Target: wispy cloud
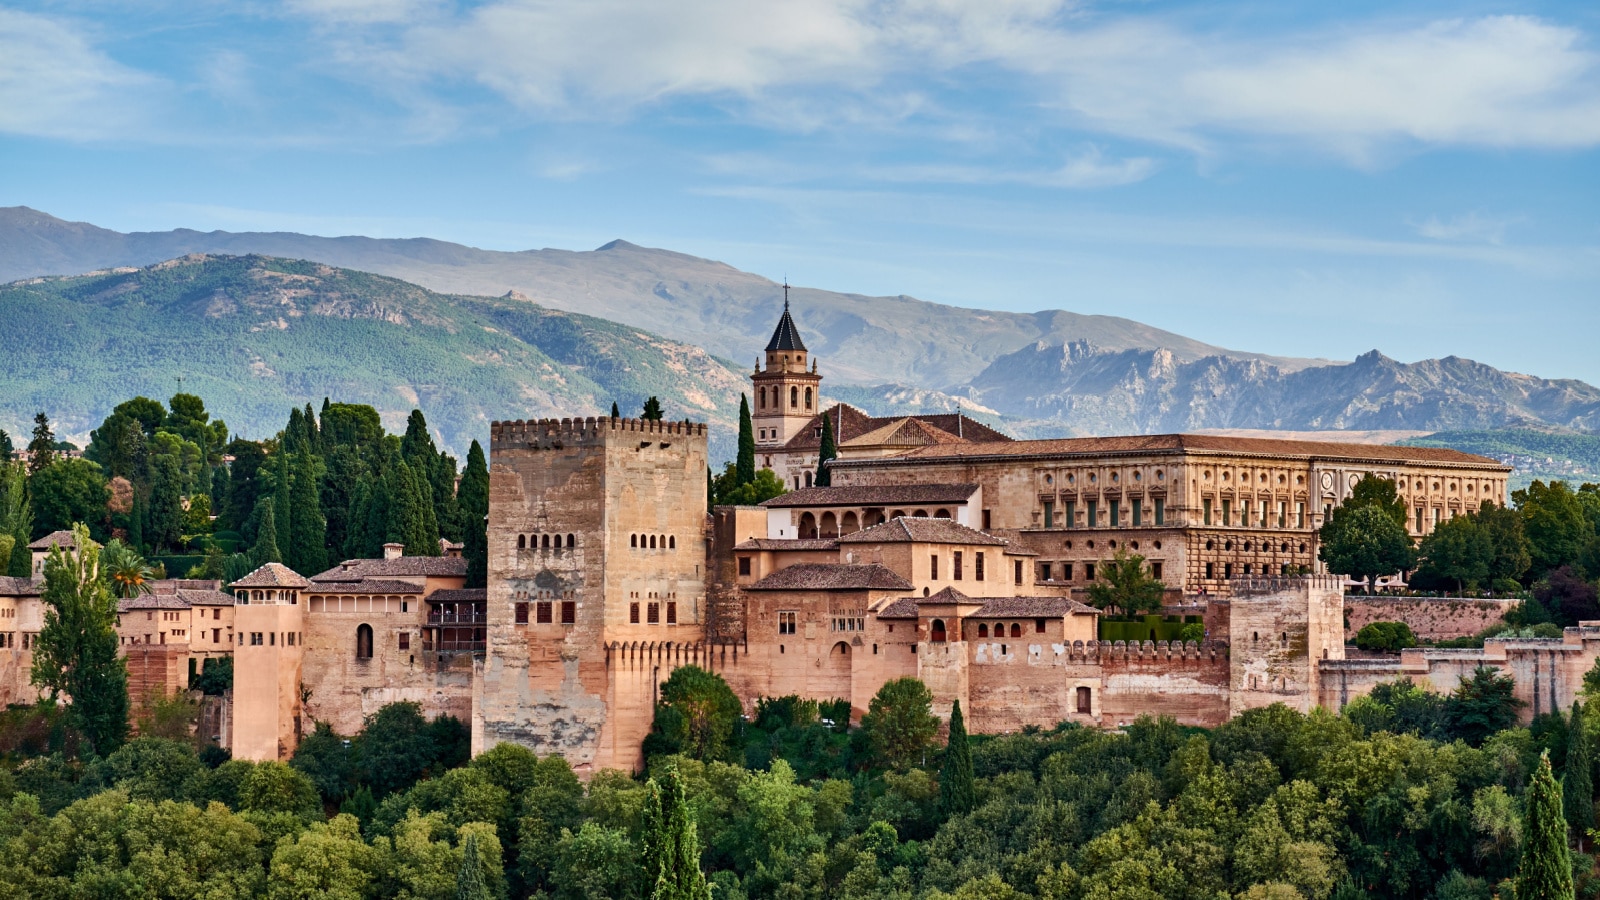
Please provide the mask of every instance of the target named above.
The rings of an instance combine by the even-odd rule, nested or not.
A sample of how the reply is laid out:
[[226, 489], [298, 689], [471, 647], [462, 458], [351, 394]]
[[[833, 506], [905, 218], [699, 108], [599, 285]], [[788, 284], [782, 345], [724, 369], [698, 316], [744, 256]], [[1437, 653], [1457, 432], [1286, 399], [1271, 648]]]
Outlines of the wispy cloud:
[[77, 140], [142, 137], [147, 133], [155, 95], [166, 89], [165, 81], [119, 64], [94, 46], [83, 33], [65, 20], [0, 8], [0, 132], [37, 137]]
[[1431, 216], [1414, 226], [1420, 236], [1439, 241], [1479, 243], [1498, 245], [1503, 243], [1507, 228], [1517, 220], [1510, 218], [1494, 217], [1474, 212], [1446, 218]]

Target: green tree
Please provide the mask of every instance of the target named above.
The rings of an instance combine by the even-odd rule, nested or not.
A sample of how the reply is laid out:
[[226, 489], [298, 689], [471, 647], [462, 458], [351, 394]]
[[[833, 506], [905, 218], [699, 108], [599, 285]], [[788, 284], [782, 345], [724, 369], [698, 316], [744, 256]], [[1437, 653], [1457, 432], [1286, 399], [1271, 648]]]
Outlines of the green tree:
[[356, 757], [351, 743], [334, 731], [329, 723], [318, 720], [312, 733], [301, 740], [290, 761], [290, 766], [308, 776], [326, 803], [338, 802], [352, 791], [356, 783]]
[[454, 900], [493, 900], [494, 894], [491, 890], [485, 874], [485, 863], [480, 853], [477, 834], [468, 834], [462, 843], [462, 856], [455, 887]]
[[383, 869], [384, 858], [382, 852], [362, 840], [358, 820], [351, 816], [340, 815], [325, 823], [318, 823], [292, 837], [281, 840], [271, 855], [268, 896], [271, 900], [364, 900]]
[[1563, 813], [1561, 788], [1556, 782], [1548, 756], [1543, 753], [1526, 795], [1523, 834], [1523, 852], [1515, 880], [1516, 897], [1520, 900], [1571, 900], [1575, 897], [1567, 839], [1567, 824]]
[[647, 784], [648, 797], [643, 828], [644, 834], [643, 873], [646, 891], [640, 892], [654, 900], [710, 900], [711, 892], [700, 864], [700, 848], [696, 825], [689, 812], [682, 781], [676, 768], [668, 765], [659, 778], [652, 778]]
[[949, 725], [949, 736], [939, 778], [941, 808], [946, 815], [958, 815], [970, 812], [975, 804], [974, 773], [972, 758], [959, 700], [953, 704]]
[[182, 479], [179, 461], [172, 456], [163, 454], [152, 459], [152, 480], [147, 517], [148, 522], [141, 537], [158, 553], [179, 549], [183, 542], [183, 529], [185, 514], [182, 503]]
[[1351, 508], [1348, 504], [1335, 510], [1333, 517], [1321, 528], [1319, 556], [1332, 572], [1366, 580], [1369, 592], [1375, 586], [1377, 578], [1408, 569], [1414, 564], [1415, 552], [1411, 539], [1401, 524], [1379, 506], [1371, 505]]
[[1459, 516], [1442, 522], [1422, 540], [1419, 550], [1419, 563], [1418, 574], [1441, 581], [1453, 581], [1458, 590], [1474, 587], [1488, 576], [1494, 552], [1491, 536], [1472, 516]]
[[1587, 833], [1595, 827], [1593, 776], [1585, 707], [1581, 701], [1574, 701], [1568, 725], [1568, 740], [1562, 781], [1564, 808], [1568, 824], [1578, 839], [1580, 850]]
[[611, 408], [610, 418], [615, 419], [620, 419], [620, 411], [617, 402], [613, 401]]
[[915, 677], [901, 677], [887, 682], [876, 693], [861, 724], [875, 761], [882, 767], [897, 770], [904, 770], [921, 764], [938, 730], [938, 719], [931, 713], [932, 695], [924, 683]]
[[755, 435], [747, 396], [741, 392], [740, 403], [737, 455], [735, 466], [735, 487], [751, 483], [754, 479], [756, 471], [755, 454]]
[[151, 593], [150, 583], [156, 574], [140, 554], [124, 542], [114, 539], [106, 544], [100, 552], [100, 566], [105, 578], [116, 598], [129, 598]]
[[1340, 505], [1344, 508], [1353, 509], [1370, 506], [1382, 509], [1399, 525], [1404, 529], [1406, 522], [1406, 508], [1405, 501], [1399, 497], [1395, 483], [1392, 479], [1372, 474], [1364, 475], [1352, 488], [1350, 496]]
[[721, 505], [755, 505], [786, 493], [786, 488], [771, 469], [764, 468], [757, 470], [755, 478], [747, 484], [738, 485], [736, 464], [728, 463], [723, 474], [714, 479], [712, 490], [715, 503]]
[[386, 476], [388, 503], [387, 541], [404, 544], [406, 555], [421, 556], [439, 556], [438, 532], [428, 494], [427, 483], [402, 459]]
[[1356, 646], [1362, 650], [1386, 652], [1397, 652], [1404, 649], [1417, 646], [1418, 642], [1410, 626], [1403, 622], [1390, 622], [1380, 621], [1368, 623], [1360, 629], [1355, 638]]
[[1136, 615], [1140, 613], [1161, 610], [1165, 589], [1163, 582], [1153, 577], [1146, 569], [1144, 556], [1128, 552], [1125, 548], [1117, 548], [1112, 559], [1100, 566], [1100, 577], [1089, 585], [1087, 595], [1091, 604], [1102, 609], [1115, 609], [1126, 615]]
[[1517, 510], [1485, 500], [1475, 515], [1480, 530], [1487, 536], [1491, 546], [1489, 569], [1487, 574], [1492, 586], [1522, 578], [1532, 564], [1531, 548], [1526, 535], [1522, 517]]
[[32, 681], [50, 698], [71, 697], [71, 717], [97, 753], [108, 754], [121, 745], [127, 734], [129, 707], [126, 666], [117, 651], [119, 640], [115, 629], [117, 601], [107, 585], [100, 566], [101, 548], [90, 539], [88, 529], [80, 524], [73, 529], [76, 549], [70, 552], [55, 546], [45, 560], [42, 602], [45, 608], [45, 623], [34, 639]]
[[293, 523], [293, 474], [291, 464], [290, 453], [281, 445], [272, 460], [272, 494], [276, 543], [280, 549], [294, 546]]
[[0, 560], [0, 572], [12, 577], [28, 578], [31, 574], [31, 552], [27, 549], [33, 534], [33, 518], [32, 505], [28, 495], [26, 468], [22, 461], [0, 462], [0, 532], [12, 536], [13, 544], [9, 556]]
[[1489, 667], [1479, 666], [1470, 678], [1463, 679], [1446, 703], [1445, 712], [1452, 734], [1473, 746], [1478, 746], [1492, 735], [1509, 727], [1515, 722], [1518, 708], [1523, 704], [1514, 695], [1515, 681]]
[[222, 448], [228, 443], [228, 430], [226, 424], [219, 420], [212, 421], [201, 398], [193, 394], [177, 393], [168, 401], [170, 411], [162, 427], [199, 446], [206, 465], [220, 465]]
[[15, 458], [15, 448], [11, 437], [4, 429], [0, 429], [0, 463], [9, 463]]
[[303, 452], [295, 457], [292, 477], [289, 538], [286, 564], [295, 571], [310, 574], [318, 573], [327, 568], [326, 540], [327, 524], [322, 511], [316, 471], [316, 459], [308, 452]]
[[831, 486], [831, 472], [827, 465], [838, 456], [831, 416], [823, 414], [823, 424], [817, 469], [812, 483], [817, 486]]
[[648, 421], [661, 421], [664, 417], [662, 406], [658, 398], [654, 396], [650, 396], [646, 401], [641, 412], [641, 419]]
[[718, 760], [728, 755], [742, 710], [739, 700], [721, 676], [691, 664], [677, 668], [661, 686], [659, 707], [655, 719], [655, 738], [651, 750], [682, 753], [701, 760]]
[[365, 720], [363, 730], [355, 742], [359, 782], [371, 788], [375, 796], [381, 799], [393, 792], [406, 789], [423, 776], [435, 759], [437, 748], [418, 704], [414, 702], [398, 702], [385, 705]]
[[258, 500], [256, 517], [258, 521], [256, 539], [251, 551], [251, 562], [255, 568], [270, 562], [282, 562], [283, 558], [279, 547], [273, 496], [263, 496]]
[[96, 526], [104, 524], [108, 499], [107, 480], [99, 466], [89, 460], [68, 458], [36, 472], [29, 480], [28, 487], [37, 529], [42, 533], [68, 529], [80, 522]]
[[37, 413], [34, 420], [35, 424], [32, 434], [32, 439], [28, 445], [30, 474], [35, 475], [55, 462], [55, 440], [47, 415], [42, 411]]
[[1545, 482], [1536, 480], [1527, 488], [1513, 493], [1530, 547], [1531, 574], [1537, 577], [1552, 569], [1574, 562], [1594, 532], [1594, 525], [1585, 514], [1584, 507], [1571, 487], [1564, 481]]
[[254, 512], [263, 487], [260, 473], [266, 462], [266, 455], [261, 443], [237, 439], [227, 445], [225, 452], [233, 457], [233, 461], [228, 465], [229, 485], [227, 493], [228, 503], [226, 514], [218, 513], [223, 516], [219, 527], [228, 530], [241, 529]]
[[458, 498], [463, 524], [463, 555], [468, 561], [466, 587], [471, 588], [485, 587], [487, 583], [487, 525], [489, 490], [489, 476], [484, 453], [475, 439], [469, 449], [458, 492]]

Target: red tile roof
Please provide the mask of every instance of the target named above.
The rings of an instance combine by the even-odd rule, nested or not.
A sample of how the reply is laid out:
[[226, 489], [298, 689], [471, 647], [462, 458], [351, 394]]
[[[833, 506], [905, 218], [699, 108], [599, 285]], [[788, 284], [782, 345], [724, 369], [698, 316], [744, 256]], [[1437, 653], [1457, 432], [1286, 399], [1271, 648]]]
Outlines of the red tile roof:
[[913, 586], [890, 569], [876, 564], [859, 565], [841, 564], [797, 564], [778, 570], [744, 589], [751, 590], [908, 590]]
[[872, 485], [804, 488], [792, 491], [763, 502], [760, 507], [779, 508], [932, 504], [959, 504], [969, 501], [979, 488], [978, 484], [915, 484], [911, 485]]
[[873, 417], [850, 405], [841, 403], [811, 418], [784, 446], [785, 450], [798, 451], [820, 449], [820, 435], [816, 432], [821, 426], [821, 416], [827, 415], [833, 418], [836, 443], [841, 444], [891, 425], [902, 423], [908, 418], [943, 433], [957, 442], [1010, 442], [1009, 437], [960, 413], [910, 416]]
[[925, 446], [888, 459], [838, 460], [836, 466], [862, 466], [982, 457], [1044, 457], [1163, 453], [1226, 454], [1346, 460], [1360, 462], [1443, 464], [1481, 466], [1505, 470], [1509, 468], [1493, 459], [1446, 448], [1395, 446], [1318, 441], [1233, 437], [1216, 435], [1168, 434], [1011, 441], [974, 442]]
[[232, 588], [253, 588], [257, 587], [302, 589], [310, 586], [310, 582], [302, 576], [280, 563], [267, 563], [232, 584]]
[[343, 594], [421, 594], [424, 590], [423, 586], [409, 582], [390, 579], [366, 578], [346, 581], [317, 581], [312, 583], [309, 590]]
[[827, 551], [837, 549], [837, 541], [833, 539], [788, 539], [752, 538], [734, 546], [733, 550], [756, 551]]
[[391, 559], [363, 559], [347, 560], [335, 567], [313, 576], [312, 581], [320, 582], [335, 581], [354, 581], [367, 578], [410, 577], [432, 576], [437, 577], [466, 577], [468, 560], [462, 557], [402, 556]]
[[34, 550], [48, 550], [59, 545], [66, 549], [75, 549], [75, 536], [71, 530], [57, 530], [29, 544], [27, 549]]
[[957, 523], [950, 519], [936, 518], [899, 517], [863, 530], [842, 536], [838, 540], [840, 544], [855, 543], [901, 543], [905, 542], [978, 545], [983, 546], [1005, 546], [1007, 541]]
[[1031, 617], [1057, 617], [1073, 614], [1099, 615], [1099, 610], [1070, 598], [1058, 597], [997, 597], [993, 598], [980, 598], [975, 601], [983, 604], [983, 608], [968, 618]]

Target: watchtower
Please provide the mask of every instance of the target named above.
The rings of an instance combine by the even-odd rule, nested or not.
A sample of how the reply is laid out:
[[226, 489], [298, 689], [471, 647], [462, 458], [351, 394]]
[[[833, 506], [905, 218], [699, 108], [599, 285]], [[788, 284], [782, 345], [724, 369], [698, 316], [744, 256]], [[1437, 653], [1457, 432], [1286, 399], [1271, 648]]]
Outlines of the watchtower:
[[312, 583], [280, 563], [267, 563], [231, 585], [235, 598], [234, 697], [233, 758], [258, 761], [287, 759], [297, 746], [300, 730], [304, 608], [299, 594]]

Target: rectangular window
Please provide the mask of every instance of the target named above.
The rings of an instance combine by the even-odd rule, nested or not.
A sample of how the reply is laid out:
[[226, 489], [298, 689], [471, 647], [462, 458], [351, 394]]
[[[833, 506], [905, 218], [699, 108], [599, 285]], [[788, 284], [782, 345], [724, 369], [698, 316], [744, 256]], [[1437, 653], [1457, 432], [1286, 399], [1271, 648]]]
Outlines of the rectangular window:
[[1214, 580], [1214, 563], [1208, 561], [1205, 565], [1205, 579], [1210, 580]]
[[660, 603], [656, 602], [651, 602], [647, 604], [647, 624], [659, 624]]
[[1233, 576], [1233, 563], [1225, 563], [1224, 568], [1223, 577], [1230, 580]]
[[1067, 501], [1065, 504], [1065, 513], [1063, 527], [1069, 529], [1075, 528], [1076, 520], [1077, 505], [1075, 501]]
[[1158, 580], [1162, 579], [1163, 575], [1163, 564], [1158, 561], [1151, 562], [1151, 573], [1152, 577]]
[[792, 635], [796, 633], [797, 611], [778, 611], [778, 633], [781, 635]]
[[1231, 521], [1232, 503], [1231, 499], [1221, 499], [1221, 522], [1224, 527], [1231, 527]]
[[539, 601], [535, 606], [535, 620], [536, 624], [552, 624], [553, 620], [553, 613], [551, 601]]
[[524, 602], [516, 602], [514, 605], [514, 623], [520, 625], [528, 624], [528, 603]]
[[1065, 562], [1062, 564], [1063, 574], [1063, 581], [1071, 581], [1073, 578], [1073, 564], [1070, 562]]
[[677, 625], [677, 610], [675, 601], [668, 601], [666, 604], [666, 623], [670, 625]]
[[1048, 529], [1054, 527], [1054, 501], [1047, 500], [1043, 502], [1043, 526]]
[[1262, 499], [1259, 503], [1258, 518], [1258, 525], [1263, 528], [1267, 527], [1269, 524], [1268, 501]]
[[991, 509], [983, 509], [981, 518], [982, 524], [982, 529], [986, 531], [990, 530], [992, 526], [991, 521]]
[[1433, 520], [1432, 524], [1436, 530], [1439, 525], [1442, 517], [1442, 510], [1436, 507], [1433, 511]]
[[1039, 581], [1049, 581], [1051, 577], [1051, 564], [1047, 562], [1038, 563], [1038, 573], [1037, 577]]
[[1087, 527], [1092, 528], [1097, 528], [1099, 524], [1098, 517], [1098, 501], [1089, 501], [1086, 503], [1087, 513]]
[[930, 557], [930, 580], [938, 580], [939, 576], [938, 571], [939, 565], [938, 567], [939, 560], [937, 554], [932, 554]]
[[1424, 510], [1421, 506], [1416, 508], [1415, 523], [1415, 531], [1420, 534], [1423, 530], [1424, 526]]
[[1046, 618], [1036, 618], [1035, 623], [1035, 632], [1041, 634], [1046, 631]]
[[252, 632], [250, 635], [250, 645], [255, 646], [261, 646], [264, 642], [263, 633], [259, 632]]
[[953, 551], [953, 563], [952, 568], [953, 576], [953, 580], [963, 580], [963, 551]]
[[1141, 498], [1134, 498], [1131, 502], [1132, 526], [1143, 526], [1143, 504]]
[[975, 553], [974, 568], [974, 578], [978, 581], [985, 581], [985, 553], [980, 551]]
[[1277, 528], [1282, 529], [1287, 528], [1287, 501], [1279, 501], [1277, 515]]
[[747, 556], [742, 556], [738, 558], [738, 574], [741, 576], [749, 576], [751, 573], [751, 559]]
[[636, 601], [630, 603], [629, 614], [629, 624], [639, 624], [640, 620], [640, 604]]
[[213, 634], [212, 641], [215, 642], [220, 643], [220, 629], [212, 629]]
[[402, 631], [398, 635], [398, 650], [405, 651], [410, 649], [410, 633]]
[[1017, 559], [1014, 563], [1014, 583], [1018, 585], [1022, 584], [1023, 578], [1023, 562]]
[[1095, 580], [1095, 563], [1084, 563], [1084, 579], [1087, 581], [1091, 581]]
[[1109, 501], [1109, 519], [1108, 523], [1110, 527], [1115, 528], [1120, 527], [1121, 523], [1120, 510], [1120, 499], [1113, 499]]
[[566, 625], [571, 625], [575, 624], [576, 618], [576, 606], [575, 601], [561, 601], [561, 624]]
[[1158, 526], [1164, 525], [1164, 514], [1165, 508], [1164, 498], [1154, 498], [1154, 524]]
[[1203, 524], [1209, 527], [1212, 523], [1212, 501], [1209, 497], [1202, 501], [1203, 513]]

